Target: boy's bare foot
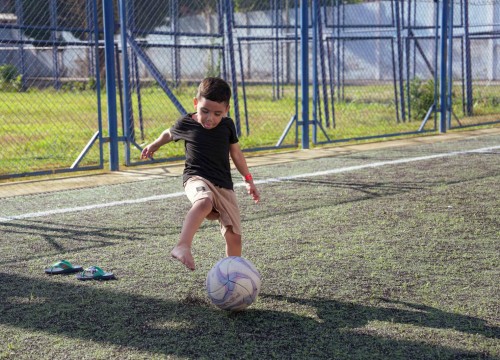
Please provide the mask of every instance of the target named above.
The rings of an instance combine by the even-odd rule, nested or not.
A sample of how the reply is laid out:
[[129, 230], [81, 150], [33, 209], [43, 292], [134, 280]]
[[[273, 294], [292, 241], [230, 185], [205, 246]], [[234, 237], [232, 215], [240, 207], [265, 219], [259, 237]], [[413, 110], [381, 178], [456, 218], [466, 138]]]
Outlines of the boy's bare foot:
[[184, 264], [187, 268], [191, 270], [195, 270], [195, 266], [194, 259], [191, 253], [190, 248], [181, 246], [176, 246], [171, 252], [171, 256], [179, 261]]

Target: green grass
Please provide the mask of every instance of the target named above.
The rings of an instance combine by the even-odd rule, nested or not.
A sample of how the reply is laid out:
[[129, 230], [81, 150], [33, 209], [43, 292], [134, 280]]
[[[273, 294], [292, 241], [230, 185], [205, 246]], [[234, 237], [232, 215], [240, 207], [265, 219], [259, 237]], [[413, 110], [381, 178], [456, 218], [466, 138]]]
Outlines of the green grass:
[[[500, 309], [498, 284], [500, 259], [498, 210], [500, 171], [498, 150], [484, 152], [259, 185], [263, 201], [255, 206], [241, 188], [235, 188], [243, 215], [244, 256], [256, 264], [263, 278], [261, 293], [254, 305], [239, 314], [222, 312], [209, 303], [204, 287], [206, 273], [224, 254], [224, 243], [215, 223], [205, 222], [195, 237], [194, 250], [197, 270], [190, 273], [168, 255], [176, 242], [189, 203], [183, 196], [129, 205], [0, 222], [0, 359], [112, 359], [500, 359]], [[171, 193], [181, 191], [180, 178], [168, 178], [79, 190], [0, 199], [0, 217]], [[499, 145], [499, 136], [485, 136], [461, 141], [367, 151], [319, 159], [252, 168], [255, 179], [264, 179], [384, 161]], [[62, 257], [82, 266], [96, 264], [115, 273], [119, 280], [107, 282], [80, 282], [72, 276], [46, 276], [42, 269]]]
[[[0, 156], [0, 175], [69, 168], [98, 129], [98, 107], [96, 94], [91, 91], [64, 90], [58, 92], [50, 89], [42, 90], [32, 89], [25, 93], [0, 91], [0, 140], [3, 147]], [[334, 123], [331, 115], [332, 109], [329, 105], [330, 126], [324, 128], [330, 139], [338, 140], [416, 131], [420, 126], [420, 121], [396, 121], [396, 112], [392, 85], [348, 86], [344, 88], [344, 99], [336, 102]], [[295, 111], [295, 90], [293, 86], [285, 86], [279, 99], [273, 99], [272, 87], [262, 85], [246, 86], [247, 104], [247, 114], [245, 111], [241, 87], [239, 91], [239, 104], [242, 130], [241, 143], [245, 149], [275, 146]], [[135, 137], [138, 144], [150, 143], [166, 128], [175, 122], [180, 114], [160, 88], [153, 86], [141, 91], [143, 128], [139, 125], [139, 110], [135, 94], [133, 100], [133, 111], [135, 122]], [[460, 123], [453, 119], [453, 127], [498, 120], [500, 102], [496, 94], [498, 87], [490, 86], [478, 88], [478, 99], [474, 105], [475, 117], [466, 118], [462, 117], [460, 100], [456, 99], [455, 112], [460, 118]], [[187, 111], [193, 111], [192, 99], [197, 87], [182, 85], [173, 92]], [[99, 147], [94, 145], [79, 166], [97, 166], [100, 161]], [[101, 107], [103, 138], [108, 136], [106, 93], [102, 93]], [[158, 153], [159, 158], [183, 156], [183, 148], [178, 144]], [[293, 126], [283, 145], [295, 145], [295, 128]], [[123, 135], [120, 107], [118, 105], [119, 135]], [[425, 130], [433, 130], [434, 123], [432, 118], [425, 126]], [[318, 142], [327, 141], [322, 131], [318, 130]], [[138, 160], [139, 153], [134, 147], [131, 162]], [[108, 159], [108, 145], [104, 144], [104, 160]], [[123, 146], [120, 144], [122, 163], [125, 157]], [[325, 120], [324, 109], [322, 105], [318, 110]], [[462, 91], [457, 87], [454, 92], [458, 95]], [[312, 118], [312, 103], [309, 110]], [[248, 115], [248, 129], [245, 123]], [[298, 140], [302, 134], [299, 128]]]

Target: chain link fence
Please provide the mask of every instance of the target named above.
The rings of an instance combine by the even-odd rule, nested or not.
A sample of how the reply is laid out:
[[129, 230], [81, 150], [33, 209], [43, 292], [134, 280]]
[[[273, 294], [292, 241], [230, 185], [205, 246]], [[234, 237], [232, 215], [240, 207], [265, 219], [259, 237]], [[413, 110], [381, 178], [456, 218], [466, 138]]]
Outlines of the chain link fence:
[[[228, 79], [224, 42], [223, 17], [222, 3], [215, 1], [177, 1], [157, 1], [156, 8], [153, 3], [146, 6], [137, 1], [123, 1], [122, 18], [126, 18], [127, 37], [124, 43], [126, 47], [121, 48], [121, 57], [125, 54], [130, 66], [129, 74], [123, 80], [131, 85], [128, 94], [124, 94], [125, 104], [130, 111], [130, 125], [133, 129], [134, 141], [127, 163], [138, 163], [141, 145], [151, 142], [164, 130], [173, 124], [182, 113], [194, 111], [193, 99], [196, 94], [199, 81], [206, 76], [218, 76]], [[158, 158], [174, 158], [183, 156], [183, 144], [175, 143], [160, 151]]]
[[454, 9], [454, 25], [453, 35], [455, 40], [453, 50], [453, 112], [453, 116], [449, 125], [453, 128], [498, 122], [500, 105], [500, 2], [496, 0], [477, 0], [459, 2]]
[[[439, 86], [443, 75], [440, 69], [443, 1], [425, 0], [321, 0], [309, 2], [309, 36], [306, 49], [302, 48], [300, 32], [300, 2], [296, 0], [247, 1], [243, 0], [150, 0], [113, 0], [115, 42], [111, 45], [104, 42], [102, 4], [110, 0], [0, 0], [0, 140], [0, 178], [97, 168], [102, 169], [107, 162], [108, 120], [106, 115], [109, 102], [116, 102], [121, 160], [126, 165], [139, 164], [140, 147], [153, 140], [183, 113], [194, 111], [193, 101], [199, 81], [205, 76], [220, 76], [230, 81], [233, 91], [230, 116], [235, 120], [243, 149], [251, 150], [279, 147], [297, 147], [301, 132], [301, 75], [307, 69], [309, 73], [310, 121], [313, 127], [311, 141], [315, 144], [436, 131], [439, 108]], [[446, 36], [454, 38], [448, 58], [450, 71], [448, 75], [450, 113], [448, 129], [500, 122], [500, 0], [450, 0], [450, 27]], [[109, 99], [105, 87], [105, 45], [114, 47], [117, 98]], [[183, 144], [172, 144], [159, 152], [156, 162], [183, 157]], [[308, 65], [302, 63], [301, 53], [306, 50], [309, 56]]]
[[[14, 1], [0, 1], [0, 137], [2, 146], [0, 152], [0, 176], [29, 173], [40, 174], [70, 170], [77, 167], [83, 169], [102, 168], [102, 149], [97, 140], [101, 135], [101, 108], [100, 93], [95, 93], [99, 83], [98, 69], [100, 65], [97, 59], [97, 20], [99, 16], [94, 1], [39, 1], [18, 0]], [[95, 142], [97, 146], [89, 147], [88, 156], [79, 158], [88, 145]]]

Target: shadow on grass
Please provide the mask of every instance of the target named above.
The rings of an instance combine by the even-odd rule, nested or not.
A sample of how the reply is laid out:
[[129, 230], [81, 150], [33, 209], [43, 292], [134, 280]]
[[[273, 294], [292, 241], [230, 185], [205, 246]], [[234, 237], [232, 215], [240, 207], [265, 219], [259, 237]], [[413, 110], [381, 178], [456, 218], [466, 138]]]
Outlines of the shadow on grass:
[[[106, 348], [112, 347], [126, 358], [132, 352], [138, 351], [169, 356], [173, 355], [185, 358], [285, 358], [350, 358], [354, 359], [421, 358], [488, 358], [490, 354], [482, 352], [470, 352], [443, 346], [431, 345], [422, 341], [398, 340], [402, 336], [384, 336], [383, 330], [377, 334], [362, 327], [373, 320], [388, 321], [395, 324], [409, 324], [424, 328], [451, 329], [490, 338], [498, 338], [500, 329], [487, 326], [481, 319], [444, 312], [432, 308], [411, 304], [395, 304], [406, 309], [365, 306], [331, 300], [311, 300], [263, 294], [260, 300], [277, 310], [260, 310], [251, 308], [241, 313], [231, 314], [215, 309], [205, 299], [187, 298], [180, 302], [119, 292], [111, 288], [119, 282], [99, 283], [94, 282], [69, 284], [53, 281], [51, 277], [44, 279], [35, 279], [24, 276], [1, 273], [0, 278], [0, 323], [8, 326], [37, 334], [38, 341], [45, 341], [38, 334], [56, 335], [88, 341]], [[284, 302], [315, 307], [319, 320], [280, 310]], [[76, 349], [74, 354], [66, 353], [71, 358], [78, 354]], [[421, 334], [429, 336], [429, 332], [422, 330]]]
[[[0, 232], [2, 233], [4, 241], [9, 241], [10, 236], [15, 242], [21, 239], [36, 237], [44, 243], [48, 245], [52, 251], [58, 254], [70, 251], [74, 253], [80, 251], [102, 248], [119, 245], [122, 240], [133, 241], [145, 241], [151, 236], [155, 234], [150, 226], [133, 226], [127, 225], [127, 228], [120, 228], [107, 225], [100, 226], [96, 224], [96, 219], [90, 219], [91, 223], [84, 224], [82, 219], [79, 224], [71, 223], [66, 223], [47, 220], [25, 220], [27, 219], [4, 222], [0, 222]], [[46, 257], [50, 252], [46, 251], [37, 251], [36, 254], [31, 255], [33, 252], [24, 255], [16, 254], [15, 259], [11, 260], [0, 259], [0, 265], [15, 263]], [[176, 235], [180, 232], [180, 229], [171, 229], [158, 225], [161, 229], [156, 233], [160, 233], [165, 236]]]
[[377, 321], [390, 322], [396, 324], [405, 324], [436, 329], [451, 329], [465, 333], [476, 334], [486, 337], [496, 339], [500, 339], [500, 327], [490, 326], [482, 319], [469, 316], [446, 312], [429, 306], [385, 298], [377, 298], [381, 307], [368, 306], [351, 303], [344, 303], [322, 299], [304, 299], [278, 295], [261, 294], [260, 298], [284, 301], [314, 307], [317, 311], [318, 317], [321, 319], [334, 321], [339, 328], [356, 328], [361, 327], [372, 321]]

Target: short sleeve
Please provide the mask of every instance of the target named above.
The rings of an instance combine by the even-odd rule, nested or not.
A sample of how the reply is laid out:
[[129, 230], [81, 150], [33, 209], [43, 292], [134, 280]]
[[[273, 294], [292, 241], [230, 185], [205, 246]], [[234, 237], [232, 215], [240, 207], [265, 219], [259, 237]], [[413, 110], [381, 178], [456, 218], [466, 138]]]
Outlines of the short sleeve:
[[186, 117], [184, 116], [176, 121], [172, 127], [170, 128], [170, 132], [172, 136], [172, 140], [177, 141], [181, 140], [185, 140], [185, 136], [187, 128], [186, 123]]
[[229, 139], [229, 143], [232, 144], [238, 143], [239, 141], [237, 134], [236, 129], [234, 122], [231, 118], [227, 118], [228, 120], [228, 127], [230, 131]]

